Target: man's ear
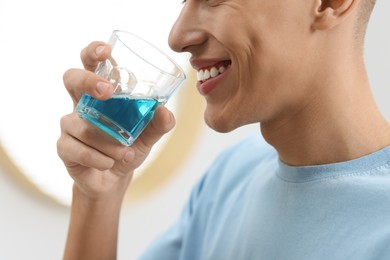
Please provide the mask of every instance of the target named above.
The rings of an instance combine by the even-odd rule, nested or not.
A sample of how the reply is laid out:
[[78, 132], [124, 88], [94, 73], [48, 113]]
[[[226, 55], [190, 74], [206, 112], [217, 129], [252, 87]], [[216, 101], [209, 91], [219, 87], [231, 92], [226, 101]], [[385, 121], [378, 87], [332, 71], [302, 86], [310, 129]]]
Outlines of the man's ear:
[[316, 3], [314, 13], [315, 18], [312, 25], [312, 29], [317, 30], [326, 30], [331, 28], [341, 23], [344, 19], [350, 15], [355, 8], [359, 0], [316, 0]]

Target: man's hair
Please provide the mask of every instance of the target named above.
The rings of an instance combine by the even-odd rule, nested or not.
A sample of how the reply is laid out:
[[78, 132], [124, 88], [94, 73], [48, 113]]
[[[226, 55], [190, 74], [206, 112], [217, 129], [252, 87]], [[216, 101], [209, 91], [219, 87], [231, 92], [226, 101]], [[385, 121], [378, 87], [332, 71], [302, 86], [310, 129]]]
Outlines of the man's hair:
[[376, 0], [363, 0], [360, 2], [357, 25], [355, 31], [356, 33], [356, 37], [358, 41], [362, 44], [364, 41], [365, 36], [368, 23], [376, 2]]

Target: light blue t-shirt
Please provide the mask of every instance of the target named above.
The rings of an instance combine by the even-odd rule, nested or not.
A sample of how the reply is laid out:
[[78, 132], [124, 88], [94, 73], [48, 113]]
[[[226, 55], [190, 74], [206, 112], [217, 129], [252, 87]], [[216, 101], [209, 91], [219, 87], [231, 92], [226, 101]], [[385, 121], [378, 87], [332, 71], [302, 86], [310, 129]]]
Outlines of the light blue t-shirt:
[[194, 189], [178, 221], [151, 244], [140, 259], [147, 260], [252, 260], [336, 260], [340, 259], [363, 260], [390, 260], [390, 147], [361, 158], [345, 162], [318, 166], [292, 167], [281, 162], [273, 148], [264, 142], [260, 135], [247, 139], [221, 154]]

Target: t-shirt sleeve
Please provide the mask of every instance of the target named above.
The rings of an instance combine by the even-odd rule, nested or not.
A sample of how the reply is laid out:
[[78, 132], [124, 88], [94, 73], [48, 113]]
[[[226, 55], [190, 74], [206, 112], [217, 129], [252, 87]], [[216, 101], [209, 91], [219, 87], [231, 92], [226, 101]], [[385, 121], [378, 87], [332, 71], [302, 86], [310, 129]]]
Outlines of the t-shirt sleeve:
[[196, 205], [204, 184], [206, 178], [205, 174], [198, 183], [193, 188], [189, 198], [184, 207], [178, 220], [170, 227], [153, 241], [147, 248], [140, 257], [139, 260], [153, 260], [157, 259], [162, 260], [172, 260], [179, 259], [182, 246], [184, 238]]

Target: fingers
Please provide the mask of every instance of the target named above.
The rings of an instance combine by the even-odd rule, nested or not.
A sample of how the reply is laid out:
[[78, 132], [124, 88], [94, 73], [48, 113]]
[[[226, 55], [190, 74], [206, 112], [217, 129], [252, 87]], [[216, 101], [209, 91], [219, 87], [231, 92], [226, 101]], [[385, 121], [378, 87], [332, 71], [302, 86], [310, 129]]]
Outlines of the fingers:
[[111, 169], [116, 161], [127, 161], [133, 159], [133, 151], [129, 152], [130, 148], [122, 145], [111, 137], [102, 132], [85, 120], [81, 119], [76, 113], [72, 113], [72, 114], [65, 116], [61, 119], [61, 129], [62, 133], [57, 143], [57, 148], [59, 156], [63, 159], [64, 162], [83, 165], [83, 166], [103, 170]]
[[95, 71], [96, 68], [99, 62], [107, 59], [111, 53], [111, 49], [109, 45], [103, 42], [97, 41], [91, 43], [86, 47], [82, 50], [80, 55], [84, 68], [90, 71]]
[[78, 69], [70, 69], [65, 72], [63, 76], [63, 81], [66, 88], [73, 100], [74, 105], [76, 105], [82, 94], [87, 93], [95, 98], [103, 100], [111, 97], [113, 90], [113, 86], [105, 79], [95, 74], [94, 72], [99, 62], [106, 60], [110, 56], [111, 50], [110, 46], [103, 42], [96, 41], [91, 43], [80, 52], [81, 60], [86, 70]]
[[107, 44], [103, 42], [96, 41], [91, 43], [80, 52], [81, 59], [84, 66], [85, 70], [79, 69], [70, 69], [65, 72], [63, 76], [63, 81], [65, 86], [67, 90], [70, 94], [74, 102], [77, 103], [82, 93], [87, 93], [95, 98], [104, 100], [111, 97], [113, 91], [113, 87], [110, 82], [103, 78], [95, 74], [94, 72], [99, 62], [106, 60], [110, 56], [111, 52], [111, 47]]
[[65, 165], [70, 171], [72, 173], [74, 173], [72, 169], [76, 169], [80, 164], [86, 168], [93, 168], [102, 171], [112, 168], [115, 162], [113, 159], [78, 141], [77, 139], [73, 138], [69, 135], [61, 135], [57, 143], [57, 150], [58, 154], [63, 161]]
[[65, 72], [63, 76], [63, 80], [64, 84], [75, 105], [78, 101], [83, 93], [87, 93], [97, 99], [103, 100], [107, 99], [111, 97], [114, 89], [112, 85], [108, 81], [92, 72], [87, 70], [79, 69], [70, 69]]
[[[166, 107], [161, 106], [156, 111], [154, 117], [151, 122], [131, 147], [124, 146], [86, 121], [81, 119], [75, 112], [62, 118], [61, 125], [62, 134], [57, 144], [58, 152], [63, 161], [70, 165], [77, 164], [102, 170], [105, 169], [118, 168], [122, 171], [131, 168], [133, 169], [139, 166], [146, 158], [152, 147], [160, 138], [174, 127], [175, 121], [173, 114]], [[71, 69], [65, 72], [63, 78], [64, 84], [66, 88], [73, 100], [74, 106], [76, 106], [82, 94], [87, 93], [97, 99], [103, 100], [111, 97], [114, 89], [111, 83], [94, 73], [95, 69], [99, 62], [109, 58], [112, 49], [106, 44], [102, 42], [93, 42], [81, 51], [81, 57], [85, 70], [81, 69]]]
[[153, 145], [165, 134], [172, 130], [175, 125], [175, 119], [172, 113], [164, 106], [158, 107], [152, 120], [135, 142], [132, 146], [136, 151], [136, 154], [141, 154], [145, 156], [149, 153]]
[[61, 135], [57, 143], [57, 148], [58, 154], [68, 169], [71, 174], [77, 174], [78, 171], [85, 171], [91, 168], [103, 171], [110, 169], [117, 173], [125, 174], [130, 172], [139, 167], [144, 161], [154, 145], [160, 138], [174, 127], [175, 121], [173, 114], [164, 107], [159, 107], [156, 111], [154, 118], [138, 139], [134, 143], [131, 147], [124, 146], [86, 121], [82, 119], [75, 113], [64, 116], [61, 120]]

